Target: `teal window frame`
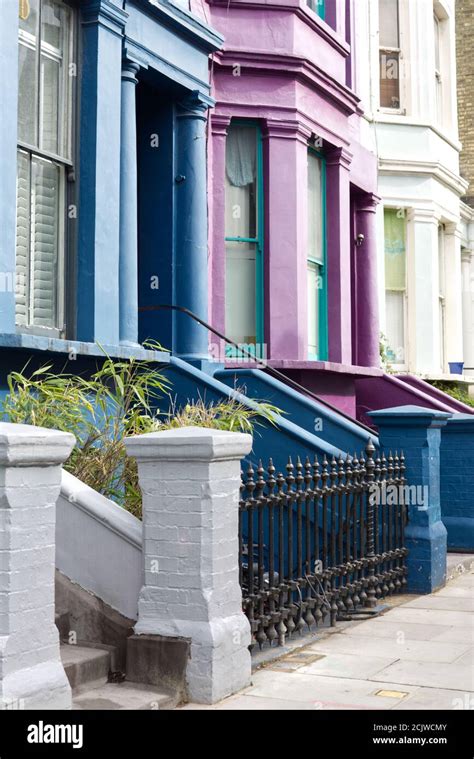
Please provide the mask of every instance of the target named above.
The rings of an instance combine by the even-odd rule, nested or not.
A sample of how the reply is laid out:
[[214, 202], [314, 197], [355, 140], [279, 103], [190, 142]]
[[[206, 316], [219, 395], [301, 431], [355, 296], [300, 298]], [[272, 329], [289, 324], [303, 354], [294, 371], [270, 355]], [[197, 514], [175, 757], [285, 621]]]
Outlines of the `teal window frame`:
[[[256, 245], [256, 290], [255, 295], [256, 317], [256, 342], [255, 349], [259, 346], [263, 346], [264, 340], [264, 242], [265, 238], [264, 197], [263, 142], [261, 124], [255, 120], [233, 118], [230, 125], [251, 127], [256, 129], [257, 170], [256, 225], [256, 237], [252, 238], [242, 237], [225, 237], [225, 242], [238, 242]], [[244, 358], [237, 349], [232, 346], [226, 346], [226, 358]], [[252, 353], [252, 345], [245, 345], [246, 350]]]
[[[322, 278], [322, 288], [319, 300], [319, 325], [318, 342], [320, 349], [318, 354], [313, 354], [308, 350], [308, 359], [314, 361], [328, 361], [328, 308], [327, 285], [327, 171], [326, 160], [323, 154], [310, 146], [308, 148], [308, 154], [312, 154], [317, 156], [321, 162], [322, 194], [322, 250], [320, 259], [309, 255], [307, 257], [307, 263], [315, 264], [319, 267]], [[308, 215], [310, 210], [308, 202]]]
[[307, 4], [320, 18], [325, 19], [325, 0], [307, 0]]

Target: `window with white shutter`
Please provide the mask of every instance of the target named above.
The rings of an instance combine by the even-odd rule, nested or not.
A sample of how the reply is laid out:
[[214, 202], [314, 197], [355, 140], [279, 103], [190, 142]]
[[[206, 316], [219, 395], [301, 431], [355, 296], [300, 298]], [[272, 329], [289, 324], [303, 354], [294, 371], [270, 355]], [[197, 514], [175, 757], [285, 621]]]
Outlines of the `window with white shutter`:
[[19, 0], [19, 78], [17, 192], [16, 291], [16, 323], [21, 328], [36, 328], [59, 334], [64, 327], [63, 286], [65, 264], [66, 178], [72, 168], [71, 139], [73, 110], [72, 106], [73, 10], [61, 0]]

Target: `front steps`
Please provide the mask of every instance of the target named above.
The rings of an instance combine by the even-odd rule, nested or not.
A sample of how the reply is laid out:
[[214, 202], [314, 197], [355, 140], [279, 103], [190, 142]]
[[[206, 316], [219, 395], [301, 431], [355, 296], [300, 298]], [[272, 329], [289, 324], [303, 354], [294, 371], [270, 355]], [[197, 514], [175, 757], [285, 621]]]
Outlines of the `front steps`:
[[61, 640], [60, 651], [63, 666], [72, 690], [73, 710], [169, 710], [175, 708], [180, 699], [178, 695], [150, 685], [127, 681], [123, 672], [121, 672], [118, 648], [112, 645], [94, 644], [80, 641], [77, 645], [66, 643], [69, 635], [69, 615], [66, 613], [57, 614], [55, 619]]
[[125, 681], [121, 682], [108, 682], [113, 675], [112, 666], [114, 652], [106, 648], [97, 648], [81, 645], [69, 645], [62, 643], [60, 649], [62, 662], [72, 690], [73, 698], [73, 709], [78, 710], [154, 710], [173, 709], [176, 705], [176, 700], [173, 695], [147, 685]]

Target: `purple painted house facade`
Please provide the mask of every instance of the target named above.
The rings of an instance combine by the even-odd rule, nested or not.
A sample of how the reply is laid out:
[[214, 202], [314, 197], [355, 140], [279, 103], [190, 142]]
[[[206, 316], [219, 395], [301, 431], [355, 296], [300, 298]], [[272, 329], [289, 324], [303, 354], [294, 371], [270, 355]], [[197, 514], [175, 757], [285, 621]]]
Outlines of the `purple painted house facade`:
[[209, 314], [211, 323], [237, 343], [253, 347], [257, 356], [354, 416], [356, 412], [355, 382], [358, 377], [380, 376], [376, 253], [377, 157], [363, 146], [361, 137], [362, 115], [358, 98], [352, 89], [354, 51], [351, 47], [352, 0], [331, 0], [311, 6], [304, 0], [209, 0], [211, 25], [225, 36], [224, 49], [213, 56], [211, 76], [216, 107], [211, 111], [209, 147], [209, 231]]

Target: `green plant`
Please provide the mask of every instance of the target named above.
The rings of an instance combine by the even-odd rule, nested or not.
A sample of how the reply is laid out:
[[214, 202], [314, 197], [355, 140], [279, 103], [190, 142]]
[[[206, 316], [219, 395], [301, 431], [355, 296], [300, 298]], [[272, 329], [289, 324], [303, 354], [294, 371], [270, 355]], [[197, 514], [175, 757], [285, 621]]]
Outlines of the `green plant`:
[[229, 398], [224, 401], [205, 403], [201, 398], [197, 400], [191, 400], [184, 406], [177, 410], [173, 408], [164, 418], [160, 430], [194, 426], [248, 433], [252, 434], [257, 426], [262, 426], [267, 422], [275, 426], [275, 417], [283, 412], [275, 406], [265, 402], [256, 402], [255, 408], [250, 408], [234, 398]]
[[388, 373], [390, 373], [392, 369], [389, 358], [388, 351], [388, 339], [384, 333], [380, 333], [379, 348], [380, 357], [381, 363], [382, 368]]
[[135, 462], [127, 457], [123, 440], [126, 437], [160, 429], [160, 419], [154, 408], [161, 395], [169, 390], [169, 384], [160, 373], [147, 362], [134, 360], [116, 361], [107, 356], [102, 365], [90, 378], [65, 373], [57, 374], [51, 373], [52, 365], [46, 365], [28, 375], [25, 367], [22, 372], [12, 372], [8, 379], [9, 392], [2, 404], [2, 417], [13, 422], [53, 428], [74, 433], [77, 443], [64, 467], [95, 490], [125, 506], [133, 513], [139, 514], [141, 507], [141, 495], [138, 488]]
[[460, 401], [469, 406], [474, 407], [474, 398], [469, 395], [468, 390], [463, 388], [458, 385], [439, 381], [430, 382], [433, 386], [457, 400]]
[[269, 403], [255, 403], [254, 409], [245, 406], [236, 398], [207, 404], [201, 399], [189, 401], [184, 407], [176, 409], [172, 403], [170, 411], [162, 414], [157, 410], [157, 403], [164, 393], [169, 393], [169, 383], [149, 362], [136, 360], [116, 361], [106, 356], [102, 366], [89, 379], [67, 373], [53, 374], [51, 365], [46, 365], [28, 374], [26, 366], [22, 372], [12, 372], [8, 379], [8, 393], [2, 404], [1, 417], [12, 422], [57, 429], [73, 433], [77, 443], [64, 467], [93, 489], [114, 500], [137, 517], [141, 517], [142, 499], [135, 460], [126, 456], [124, 439], [129, 436], [187, 426], [198, 426], [252, 433], [256, 427], [266, 423], [275, 424], [275, 417], [282, 412]]

